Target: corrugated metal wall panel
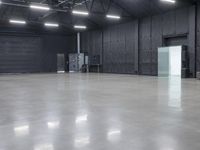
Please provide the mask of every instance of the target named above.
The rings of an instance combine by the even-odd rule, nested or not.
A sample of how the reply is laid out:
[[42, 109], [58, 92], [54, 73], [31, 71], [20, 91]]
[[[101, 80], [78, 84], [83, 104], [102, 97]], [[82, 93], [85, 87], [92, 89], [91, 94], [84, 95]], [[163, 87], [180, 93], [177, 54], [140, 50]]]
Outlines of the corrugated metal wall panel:
[[184, 8], [176, 10], [175, 14], [176, 16], [176, 34], [181, 34], [188, 33], [189, 29], [189, 7], [185, 7], [187, 8]]
[[[164, 14], [159, 15], [141, 19], [139, 25], [139, 38], [140, 70], [140, 74], [156, 75], [157, 73], [157, 48], [163, 45], [163, 43], [162, 39], [171, 35], [172, 39], [168, 39], [183, 45], [187, 45], [189, 49], [190, 59], [190, 71], [194, 77], [195, 73], [195, 60], [194, 62], [195, 55], [195, 37], [195, 19], [194, 21], [195, 15], [195, 9], [192, 5], [192, 7], [178, 9], [178, 10], [171, 11]], [[179, 36], [183, 34], [187, 36], [185, 37], [188, 37], [188, 39], [181, 41]]]
[[163, 15], [163, 35], [172, 35], [176, 34], [176, 15], [175, 11], [171, 11], [169, 12], [168, 12], [164, 14]]
[[139, 29], [139, 69], [140, 74], [147, 75], [151, 75], [151, 17], [147, 17], [140, 20], [139, 25], [140, 26]]
[[[157, 49], [163, 45], [163, 38], [172, 37], [179, 41], [179, 44], [184, 44], [188, 45], [190, 57], [190, 71], [194, 77], [195, 73], [195, 6], [189, 7], [183, 8], [175, 10], [162, 14], [148, 17], [138, 20], [128, 23], [113, 26], [102, 30], [103, 37], [102, 46], [102, 53], [104, 72], [115, 73], [137, 73], [139, 68], [140, 74], [149, 75], [157, 75]], [[90, 32], [83, 33], [85, 38], [90, 38], [88, 41], [97, 40], [97, 39], [94, 35], [92, 40], [90, 35], [86, 37], [86, 34], [92, 35]], [[180, 35], [184, 35], [188, 38], [182, 42], [178, 39]], [[198, 31], [197, 35], [200, 37], [200, 27], [198, 27]], [[198, 59], [198, 64], [200, 64], [200, 60]], [[200, 47], [198, 44], [198, 50]], [[87, 51], [91, 53], [91, 50]], [[173, 40], [172, 38], [168, 40]], [[91, 43], [89, 41], [89, 46]]]
[[76, 39], [72, 36], [50, 35], [31, 35], [30, 33], [26, 35], [18, 33], [19, 34], [11, 33], [5, 33], [0, 35], [0, 73], [20, 73], [43, 72], [56, 72], [57, 70], [57, 53], [65, 53], [67, 57], [69, 52], [74, 52], [75, 48], [75, 43]]
[[196, 38], [197, 42], [196, 44], [198, 45], [196, 45], [197, 51], [196, 61], [197, 61], [196, 63], [197, 67], [197, 71], [200, 71], [200, 2], [197, 7], [197, 24], [196, 22], [197, 28], [197, 40]]
[[41, 53], [42, 45], [41, 38], [37, 37], [28, 37], [20, 36], [22, 37], [10, 36], [0, 36], [0, 73], [12, 73], [31, 72], [40, 72], [41, 70], [41, 64], [40, 66], [41, 60]]
[[152, 41], [151, 39], [152, 45], [152, 52], [151, 57], [152, 61], [151, 72], [152, 75], [157, 75], [157, 57], [158, 59], [157, 54], [158, 56], [157, 51], [158, 47], [162, 47], [162, 16], [158, 15], [159, 16], [153, 16], [152, 19]]
[[104, 40], [103, 44], [104, 48], [104, 72], [123, 73], [129, 73], [134, 74], [135, 72], [135, 48], [136, 42], [135, 38], [134, 38], [138, 31], [134, 29], [137, 27], [137, 22], [130, 22], [132, 23], [123, 24], [108, 28], [104, 31]]
[[193, 6], [189, 8], [189, 28], [188, 33], [189, 31], [188, 38], [188, 44], [190, 64], [190, 74], [191, 72], [194, 78], [196, 75], [196, 57], [198, 54], [196, 52], [196, 17], [199, 17], [197, 16], [196, 15], [196, 8], [197, 7]]

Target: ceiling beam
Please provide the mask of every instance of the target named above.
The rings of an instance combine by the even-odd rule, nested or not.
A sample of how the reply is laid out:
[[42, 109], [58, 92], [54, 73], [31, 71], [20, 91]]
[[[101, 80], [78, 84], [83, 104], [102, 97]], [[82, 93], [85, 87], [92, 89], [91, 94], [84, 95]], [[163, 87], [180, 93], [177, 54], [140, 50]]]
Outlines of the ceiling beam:
[[[29, 8], [29, 5], [21, 4], [12, 3], [6, 2], [2, 2], [3, 5], [13, 6], [20, 7]], [[69, 11], [62, 9], [58, 9], [52, 8], [50, 9], [55, 11], [62, 12], [67, 12]]]
[[43, 0], [39, 3], [43, 3], [47, 1], [46, 0]]

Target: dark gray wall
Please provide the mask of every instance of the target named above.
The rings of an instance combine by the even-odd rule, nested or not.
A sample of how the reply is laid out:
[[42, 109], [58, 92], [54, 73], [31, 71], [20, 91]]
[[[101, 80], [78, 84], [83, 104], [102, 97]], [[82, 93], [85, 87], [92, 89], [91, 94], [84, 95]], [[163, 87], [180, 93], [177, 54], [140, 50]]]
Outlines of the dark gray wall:
[[103, 61], [103, 47], [102, 43], [103, 37], [102, 31], [98, 30], [94, 31], [84, 32], [85, 33], [81, 34], [81, 48], [82, 52], [84, 52], [88, 53], [89, 57], [91, 57], [95, 55], [100, 55], [101, 59], [101, 64]]
[[8, 30], [10, 31], [8, 32], [0, 32], [0, 73], [18, 73], [41, 72], [55, 72], [57, 69], [57, 53], [65, 53], [67, 57], [67, 55], [75, 50], [75, 44], [76, 40], [75, 36], [61, 35], [30, 32], [16, 32]]
[[137, 65], [138, 63], [137, 59], [138, 57], [138, 40], [137, 42], [138, 36], [138, 21], [128, 23], [119, 25], [112, 26], [107, 28], [102, 31], [98, 30], [99, 31], [94, 31], [86, 32], [82, 33], [81, 40], [82, 41], [81, 48], [84, 52], [88, 52], [89, 56], [91, 57], [95, 55], [100, 55], [101, 57], [101, 62], [103, 65], [103, 72], [112, 73], [134, 73], [138, 71]]
[[[139, 19], [132, 22], [123, 24], [117, 25], [103, 29], [102, 31], [93, 31], [82, 33], [82, 48], [90, 54], [90, 52], [98, 54], [98, 53], [102, 55], [103, 72], [118, 73], [126, 73], [148, 75], [157, 75], [157, 48], [166, 45], [174, 45], [179, 44], [188, 46], [190, 61], [190, 70], [191, 76], [195, 77], [195, 69], [196, 65], [195, 60], [195, 45], [196, 9], [194, 5], [189, 7], [183, 8], [171, 11], [166, 13]], [[98, 32], [97, 37], [94, 35]], [[102, 40], [98, 38], [102, 36]], [[96, 50], [92, 49], [96, 47]]]
[[14, 73], [27, 72], [38, 72], [40, 71], [41, 53], [41, 38], [39, 37], [32, 37], [20, 36], [22, 37], [16, 36], [7, 36], [3, 35], [5, 36], [0, 36], [0, 73], [11, 73], [16, 72]]
[[151, 75], [156, 75], [157, 73], [157, 48], [161, 46], [182, 45], [187, 45], [190, 57], [190, 70], [191, 76], [195, 76], [195, 6], [191, 6], [193, 7], [188, 7], [168, 12], [164, 14], [153, 16], [146, 18], [140, 19], [139, 28], [139, 50], [140, 56], [139, 60], [140, 64], [139, 66], [140, 70], [140, 74]]
[[197, 54], [196, 58], [197, 64], [197, 71], [200, 71], [200, 1], [198, 5], [197, 8], [198, 6], [197, 13], [197, 31], [196, 35], [197, 39], [196, 38], [197, 43], [196, 46]]
[[53, 72], [57, 71], [57, 53], [63, 53], [66, 55], [66, 59], [68, 59], [68, 54], [70, 53], [74, 53], [76, 50], [76, 36], [72, 36], [54, 35], [42, 35], [43, 43], [42, 42], [43, 46], [42, 50], [43, 54], [43, 62], [41, 63], [43, 67], [42, 70], [44, 72]]
[[[161, 46], [181, 44], [188, 46], [190, 62], [190, 70], [191, 76], [195, 77], [195, 70], [200, 71], [200, 4], [198, 7], [192, 6], [175, 10], [154, 16], [139, 19], [128, 23], [116, 25], [99, 30], [85, 32], [81, 33], [81, 48], [83, 52], [88, 52], [89, 56], [100, 55], [101, 57], [101, 62], [103, 66], [103, 72], [112, 73], [124, 73], [148, 75], [157, 75], [157, 48]], [[76, 35], [47, 34], [33, 31], [25, 32], [21, 30], [13, 32], [13, 30], [8, 32], [0, 28], [0, 72], [17, 72], [14, 68], [20, 66], [26, 69], [23, 71], [19, 69], [18, 72], [55, 72], [57, 63], [56, 56], [57, 53], [63, 53], [67, 54], [75, 51], [76, 47]], [[5, 42], [9, 37], [12, 37], [11, 43], [16, 42], [15, 47], [10, 46], [6, 47]], [[7, 70], [3, 66], [7, 65]], [[23, 56], [19, 54], [23, 52]], [[38, 61], [32, 61], [34, 60], [40, 60]], [[16, 51], [13, 52], [14, 48]]]
[[135, 59], [137, 55], [136, 53], [138, 44], [137, 40], [138, 38], [138, 23], [139, 22], [135, 21], [134, 22], [118, 25], [111, 27], [105, 29], [103, 33], [103, 70], [104, 72], [113, 73], [133, 73], [137, 72], [137, 69]]

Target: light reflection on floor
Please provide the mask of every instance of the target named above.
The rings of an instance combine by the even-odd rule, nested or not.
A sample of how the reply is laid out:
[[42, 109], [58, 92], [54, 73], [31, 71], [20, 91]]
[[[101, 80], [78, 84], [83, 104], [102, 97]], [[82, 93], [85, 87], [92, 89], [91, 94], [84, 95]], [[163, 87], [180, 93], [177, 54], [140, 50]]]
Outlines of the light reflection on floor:
[[100, 74], [49, 74], [39, 75], [4, 76], [0, 77], [0, 150], [14, 150], [64, 150], [68, 149], [73, 150], [79, 149], [84, 150], [120, 150], [124, 149], [129, 150], [189, 150], [187, 149], [198, 150], [200, 147], [199, 141], [200, 137], [199, 126], [200, 122], [199, 118], [200, 112], [200, 96], [199, 92], [200, 86], [200, 82], [194, 79], [166, 78], [126, 75]]

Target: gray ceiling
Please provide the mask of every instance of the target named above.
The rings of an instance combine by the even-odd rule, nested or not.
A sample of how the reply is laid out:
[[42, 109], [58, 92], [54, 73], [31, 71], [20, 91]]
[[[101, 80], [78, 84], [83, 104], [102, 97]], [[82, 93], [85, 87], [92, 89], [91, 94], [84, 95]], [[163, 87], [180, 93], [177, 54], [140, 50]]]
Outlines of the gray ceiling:
[[[39, 26], [45, 21], [50, 21], [59, 22], [64, 29], [73, 31], [73, 24], [82, 24], [86, 25], [91, 29], [96, 28], [100, 28], [108, 25], [113, 24], [124, 22], [134, 18], [138, 18], [159, 13], [163, 12], [180, 7], [184, 7], [184, 6], [193, 4], [197, 0], [177, 0], [176, 4], [170, 4], [163, 2], [159, 0], [2, 0], [3, 3], [0, 7], [0, 16], [1, 24], [6, 24], [9, 18], [19, 18], [25, 19], [29, 21], [31, 25], [35, 25]], [[28, 7], [31, 2], [43, 3], [51, 6], [52, 10], [48, 12], [41, 12], [30, 10]], [[74, 9], [90, 11], [90, 15], [87, 17], [74, 16], [70, 11]], [[121, 15], [122, 19], [119, 21], [112, 21], [105, 18], [105, 16], [108, 12]]]

